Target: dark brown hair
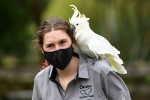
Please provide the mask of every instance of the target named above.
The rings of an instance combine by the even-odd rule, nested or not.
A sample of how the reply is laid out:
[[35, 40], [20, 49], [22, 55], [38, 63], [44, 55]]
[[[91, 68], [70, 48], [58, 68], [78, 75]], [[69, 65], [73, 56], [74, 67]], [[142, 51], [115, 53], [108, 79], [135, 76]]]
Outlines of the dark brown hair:
[[53, 17], [52, 18], [47, 20], [42, 23], [37, 33], [37, 41], [40, 47], [44, 46], [43, 45], [43, 39], [44, 35], [48, 32], [51, 32], [53, 30], [62, 30], [66, 32], [72, 41], [73, 43], [73, 32], [71, 31], [69, 23], [62, 19]]

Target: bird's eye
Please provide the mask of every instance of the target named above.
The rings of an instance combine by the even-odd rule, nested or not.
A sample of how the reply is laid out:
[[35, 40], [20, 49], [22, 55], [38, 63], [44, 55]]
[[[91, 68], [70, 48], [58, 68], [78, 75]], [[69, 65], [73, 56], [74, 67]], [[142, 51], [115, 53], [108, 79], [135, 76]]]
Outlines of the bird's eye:
[[79, 23], [75, 24], [78, 25], [78, 24]]

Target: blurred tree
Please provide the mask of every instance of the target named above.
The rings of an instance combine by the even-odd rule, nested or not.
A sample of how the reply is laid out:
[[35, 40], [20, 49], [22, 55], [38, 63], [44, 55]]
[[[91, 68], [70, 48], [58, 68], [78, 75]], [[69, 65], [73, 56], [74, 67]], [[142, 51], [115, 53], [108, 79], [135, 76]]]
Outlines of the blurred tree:
[[47, 5], [50, 4], [51, 4], [51, 0], [33, 0], [33, 12], [34, 18], [38, 26], [41, 24], [41, 20], [42, 14], [45, 8], [47, 8]]
[[0, 9], [1, 16], [0, 17], [1, 22], [0, 26], [1, 28], [0, 32], [1, 34], [0, 38], [1, 42], [0, 41], [1, 51], [5, 54], [14, 54], [20, 56], [24, 55], [27, 49], [27, 45], [24, 41], [28, 40], [30, 39], [29, 34], [28, 34], [26, 29], [28, 22], [29, 21], [30, 21], [32, 16], [31, 13], [30, 7], [29, 7], [31, 3], [28, 1], [12, 0], [14, 1], [6, 0], [1, 0], [0, 7], [1, 11]]
[[0, 59], [3, 59], [3, 56], [11, 55], [19, 57], [19, 59], [23, 59], [25, 55], [29, 52], [29, 48], [31, 43], [31, 40], [35, 31], [36, 26], [39, 26], [41, 22], [41, 17], [42, 11], [46, 8], [47, 2], [50, 2], [50, 0], [23, 0], [25, 1], [17, 0], [1, 0], [0, 5], [0, 34], [1, 32], [0, 41], [1, 39], [0, 46]]

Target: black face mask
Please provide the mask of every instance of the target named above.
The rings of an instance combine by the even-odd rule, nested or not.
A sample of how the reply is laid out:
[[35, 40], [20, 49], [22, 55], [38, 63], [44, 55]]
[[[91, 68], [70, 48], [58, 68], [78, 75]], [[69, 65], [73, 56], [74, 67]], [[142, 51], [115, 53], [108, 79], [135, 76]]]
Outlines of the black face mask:
[[47, 52], [43, 50], [44, 52], [45, 59], [51, 64], [55, 67], [59, 69], [64, 70], [70, 62], [72, 58], [73, 54], [73, 49], [72, 44], [69, 48], [57, 50], [58, 51], [48, 52]]

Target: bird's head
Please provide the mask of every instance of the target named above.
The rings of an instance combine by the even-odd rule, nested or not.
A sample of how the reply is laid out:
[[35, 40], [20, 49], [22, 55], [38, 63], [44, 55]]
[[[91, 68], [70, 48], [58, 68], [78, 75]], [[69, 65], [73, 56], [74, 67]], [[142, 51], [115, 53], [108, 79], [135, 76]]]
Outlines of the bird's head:
[[71, 5], [69, 6], [72, 6], [73, 11], [74, 9], [74, 13], [71, 18], [71, 20], [69, 17], [69, 21], [71, 25], [71, 28], [74, 29], [75, 32], [82, 30], [80, 29], [87, 27], [85, 26], [89, 26], [89, 22], [87, 21], [91, 18], [86, 18], [84, 14], [80, 14], [80, 13], [76, 7], [77, 6]]

